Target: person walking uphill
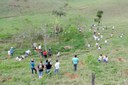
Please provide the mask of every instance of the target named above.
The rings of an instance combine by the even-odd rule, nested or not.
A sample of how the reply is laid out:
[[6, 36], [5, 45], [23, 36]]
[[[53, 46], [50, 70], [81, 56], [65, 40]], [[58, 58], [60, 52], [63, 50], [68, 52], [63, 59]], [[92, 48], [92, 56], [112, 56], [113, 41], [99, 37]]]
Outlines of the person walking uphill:
[[74, 66], [74, 71], [77, 71], [77, 67], [79, 60], [77, 57], [77, 55], [75, 55], [73, 59], [72, 57], [72, 62]]
[[37, 71], [35, 68], [35, 63], [33, 58], [30, 62], [32, 73], [32, 75], [34, 70], [36, 75]]
[[42, 63], [42, 61], [41, 60], [38, 66], [39, 76], [39, 78], [42, 78], [44, 66]]

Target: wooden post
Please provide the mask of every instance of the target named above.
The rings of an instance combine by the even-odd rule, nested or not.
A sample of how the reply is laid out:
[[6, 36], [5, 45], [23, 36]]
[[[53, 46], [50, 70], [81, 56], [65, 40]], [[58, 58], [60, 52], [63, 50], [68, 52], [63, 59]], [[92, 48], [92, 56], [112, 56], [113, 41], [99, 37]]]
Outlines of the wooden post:
[[96, 74], [92, 73], [92, 83], [91, 81], [92, 84], [90, 85], [95, 85], [95, 75]]

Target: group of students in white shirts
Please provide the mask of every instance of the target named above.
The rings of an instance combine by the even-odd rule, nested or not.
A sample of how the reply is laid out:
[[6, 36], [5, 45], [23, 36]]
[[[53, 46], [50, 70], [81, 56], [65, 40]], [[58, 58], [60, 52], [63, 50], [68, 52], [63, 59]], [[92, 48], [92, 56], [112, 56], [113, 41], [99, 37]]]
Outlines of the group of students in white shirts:
[[15, 59], [18, 61], [20, 61], [24, 59], [30, 55], [31, 55], [31, 51], [30, 50], [26, 50], [24, 55], [17, 56]]
[[98, 59], [99, 62], [101, 62], [104, 61], [102, 62], [108, 63], [108, 56], [107, 55], [103, 55], [101, 53]]

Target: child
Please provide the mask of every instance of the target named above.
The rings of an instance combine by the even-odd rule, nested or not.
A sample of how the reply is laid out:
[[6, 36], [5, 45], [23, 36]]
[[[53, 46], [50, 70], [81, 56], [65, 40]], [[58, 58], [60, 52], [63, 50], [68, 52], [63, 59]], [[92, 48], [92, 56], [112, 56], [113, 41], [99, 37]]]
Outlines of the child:
[[32, 53], [30, 52], [32, 51], [28, 50], [26, 51], [25, 52], [25, 56], [28, 56]]
[[98, 46], [98, 50], [100, 51], [101, 47], [102, 46]]
[[103, 57], [103, 62], [108, 63], [108, 57], [106, 56]]
[[98, 59], [99, 62], [103, 61], [102, 60], [102, 55], [101, 53]]

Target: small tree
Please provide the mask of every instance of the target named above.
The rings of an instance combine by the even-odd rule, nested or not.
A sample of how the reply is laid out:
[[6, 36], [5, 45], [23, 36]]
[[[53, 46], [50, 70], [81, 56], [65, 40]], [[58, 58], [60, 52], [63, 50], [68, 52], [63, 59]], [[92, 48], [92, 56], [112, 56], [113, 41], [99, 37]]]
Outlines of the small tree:
[[95, 19], [93, 20], [98, 23], [98, 26], [100, 24], [103, 13], [104, 12], [100, 10], [96, 12], [98, 13], [97, 14]]

